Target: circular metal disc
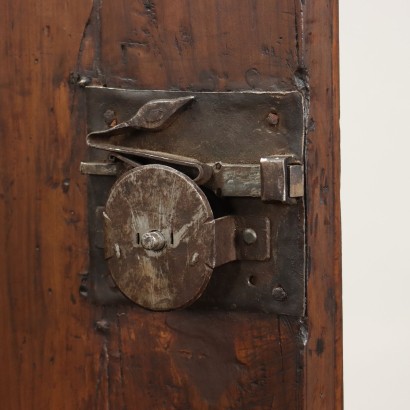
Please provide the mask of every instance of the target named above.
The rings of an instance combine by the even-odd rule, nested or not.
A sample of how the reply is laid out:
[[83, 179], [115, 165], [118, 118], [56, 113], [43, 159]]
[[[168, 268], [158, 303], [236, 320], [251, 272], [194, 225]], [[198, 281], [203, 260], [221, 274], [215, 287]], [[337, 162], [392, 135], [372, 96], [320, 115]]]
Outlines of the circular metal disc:
[[[109, 195], [105, 210], [105, 220], [106, 256], [111, 274], [121, 291], [134, 302], [146, 308], [154, 310], [168, 310], [184, 307], [195, 301], [202, 293], [209, 281], [213, 270], [214, 250], [214, 228], [212, 211], [205, 195], [195, 183], [185, 175], [169, 167], [161, 165], [148, 165], [133, 169], [122, 176], [114, 185]], [[150, 240], [157, 241], [159, 237], [165, 239], [165, 245], [159, 250], [152, 250], [153, 245], [147, 246]]]

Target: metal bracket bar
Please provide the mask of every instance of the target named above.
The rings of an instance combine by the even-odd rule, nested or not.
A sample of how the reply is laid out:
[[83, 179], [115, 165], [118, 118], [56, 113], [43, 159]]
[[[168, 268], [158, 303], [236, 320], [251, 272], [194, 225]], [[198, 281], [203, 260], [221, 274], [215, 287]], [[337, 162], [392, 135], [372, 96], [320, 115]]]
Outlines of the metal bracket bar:
[[[261, 197], [263, 201], [271, 201], [290, 202], [292, 198], [302, 197], [304, 193], [303, 165], [299, 164], [290, 164], [294, 159], [288, 156], [277, 156], [273, 157], [261, 158], [260, 164], [224, 164], [219, 162], [214, 164], [207, 164], [208, 168], [212, 170], [212, 177], [204, 185], [213, 190], [217, 195], [225, 197]], [[95, 163], [91, 162], [82, 162], [80, 168], [82, 174], [103, 175], [118, 175], [124, 171], [119, 162], [114, 163], [102, 162]], [[129, 166], [132, 162], [127, 157], [123, 157]]]
[[80, 173], [87, 175], [95, 175], [116, 176], [119, 174], [120, 168], [120, 164], [111, 162], [80, 162]]
[[220, 266], [226, 263], [237, 260], [244, 260], [262, 261], [270, 259], [270, 220], [264, 217], [252, 216], [241, 217], [239, 216], [226, 216], [212, 221], [215, 227], [215, 256], [215, 267]]

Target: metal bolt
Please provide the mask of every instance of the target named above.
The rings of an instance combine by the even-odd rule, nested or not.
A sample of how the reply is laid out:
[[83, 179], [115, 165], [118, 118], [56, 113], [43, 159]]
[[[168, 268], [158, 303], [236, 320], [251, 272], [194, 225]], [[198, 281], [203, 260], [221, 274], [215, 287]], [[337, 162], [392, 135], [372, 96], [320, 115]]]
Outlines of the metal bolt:
[[287, 299], [287, 294], [285, 290], [280, 286], [278, 286], [273, 288], [272, 293], [273, 298], [277, 301], [283, 301]]
[[102, 319], [95, 322], [95, 326], [96, 330], [97, 330], [103, 333], [107, 333], [108, 332], [110, 327], [110, 323], [106, 319]]
[[165, 239], [161, 232], [157, 231], [152, 231], [150, 232], [144, 233], [141, 238], [141, 243], [143, 248], [147, 250], [158, 251], [159, 251], [164, 248], [165, 244]]
[[91, 78], [85, 76], [81, 76], [78, 80], [77, 83], [80, 87], [84, 87], [90, 84], [91, 82]]
[[244, 242], [249, 245], [250, 245], [256, 242], [257, 238], [257, 234], [256, 233], [253, 229], [249, 228], [248, 228], [244, 230], [242, 234]]
[[267, 121], [270, 125], [274, 126], [278, 124], [279, 120], [279, 116], [276, 113], [272, 112], [270, 113], [269, 113], [267, 117]]
[[222, 166], [223, 165], [219, 162], [218, 162], [214, 164], [215, 169], [217, 170], [221, 170]]
[[111, 127], [115, 125], [116, 125], [117, 121], [115, 112], [113, 110], [109, 109], [107, 110], [106, 110], [103, 116], [104, 116], [104, 120], [107, 125]]

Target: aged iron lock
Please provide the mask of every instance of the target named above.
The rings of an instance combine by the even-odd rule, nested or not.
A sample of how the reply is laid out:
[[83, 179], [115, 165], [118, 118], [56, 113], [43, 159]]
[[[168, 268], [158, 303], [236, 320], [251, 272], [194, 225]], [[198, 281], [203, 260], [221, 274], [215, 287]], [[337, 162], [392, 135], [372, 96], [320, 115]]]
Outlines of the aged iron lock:
[[109, 303], [130, 300], [145, 308], [153, 310], [168, 310], [188, 307], [258, 310], [299, 315], [304, 311], [304, 279], [305, 257], [303, 178], [304, 138], [304, 99], [298, 91], [264, 92], [193, 93], [174, 91], [137, 91], [92, 87], [87, 88], [90, 160], [81, 164], [82, 172], [90, 175], [89, 193], [90, 213], [90, 253], [89, 294], [96, 302]]

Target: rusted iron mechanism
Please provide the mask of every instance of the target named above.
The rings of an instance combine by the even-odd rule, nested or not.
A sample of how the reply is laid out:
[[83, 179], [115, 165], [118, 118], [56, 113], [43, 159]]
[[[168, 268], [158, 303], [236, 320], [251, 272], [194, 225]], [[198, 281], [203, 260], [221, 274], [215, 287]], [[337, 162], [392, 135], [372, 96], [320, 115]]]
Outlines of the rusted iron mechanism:
[[[105, 229], [105, 254], [111, 274], [118, 286], [131, 300], [144, 307], [155, 310], [175, 309], [189, 305], [200, 296], [208, 283], [214, 268], [229, 262], [240, 259], [255, 260], [265, 260], [270, 257], [269, 238], [269, 220], [265, 218], [244, 218], [230, 216], [214, 219], [211, 207], [204, 193], [188, 176], [165, 165], [147, 165], [129, 171], [122, 176], [112, 188], [103, 214]], [[258, 241], [250, 245], [236, 246], [238, 240], [236, 233], [249, 226], [254, 226], [259, 231]]]
[[[277, 200], [286, 202], [294, 198], [303, 196], [303, 167], [297, 159], [289, 155], [277, 155], [261, 158], [259, 164], [240, 164], [202, 163], [195, 159], [174, 154], [138, 148], [138, 134], [133, 133], [137, 141], [131, 145], [122, 145], [121, 135], [134, 131], [158, 131], [163, 130], [171, 124], [179, 110], [195, 100], [195, 96], [189, 96], [170, 99], [164, 99], [152, 100], [145, 104], [129, 119], [110, 128], [92, 132], [87, 135], [87, 144], [92, 147], [109, 151], [119, 154], [114, 156], [125, 164], [138, 166], [138, 163], [132, 163], [124, 154], [177, 166], [189, 167], [194, 181], [199, 185], [204, 185], [225, 196], [249, 196], [254, 197], [261, 196], [263, 200]], [[106, 163], [100, 165], [100, 171], [96, 170], [99, 164], [92, 164], [82, 163], [81, 168], [84, 173], [117, 173], [117, 164], [113, 164], [111, 170]], [[272, 114], [268, 114], [268, 122]]]
[[[116, 298], [113, 294], [120, 292], [138, 305], [151, 310], [170, 310], [189, 306], [204, 294], [205, 305], [214, 304], [227, 308], [241, 307], [271, 311], [279, 310], [274, 307], [285, 304], [289, 296], [275, 299], [275, 291], [287, 281], [279, 281], [284, 255], [293, 265], [289, 271], [297, 270], [302, 278], [304, 266], [303, 181], [303, 119], [299, 115], [296, 126], [292, 125], [290, 115], [281, 115], [272, 111], [272, 105], [282, 106], [289, 111], [292, 101], [297, 103], [296, 111], [303, 113], [301, 96], [296, 92], [272, 93], [197, 93], [193, 95], [177, 92], [135, 91], [89, 88], [89, 132], [86, 143], [92, 148], [92, 160], [81, 163], [81, 171], [95, 179], [102, 176], [100, 190], [92, 186], [94, 215], [95, 204], [105, 198], [105, 204], [99, 207], [99, 220], [91, 221], [91, 245], [102, 242], [104, 262], [94, 253], [94, 274], [91, 283], [94, 287], [95, 298], [105, 303]], [[259, 276], [260, 285], [253, 301], [246, 302], [247, 295], [238, 283], [232, 288], [226, 298], [228, 306], [223, 302], [222, 287], [216, 291], [213, 277], [223, 275], [224, 266], [229, 266], [230, 276], [234, 265], [240, 273], [247, 263], [253, 273], [242, 286], [257, 287], [251, 280]], [[297, 228], [293, 233], [281, 233], [281, 220], [272, 221], [272, 203], [282, 204], [282, 223], [290, 218], [289, 229]], [[105, 109], [103, 117], [109, 119], [108, 126], [101, 128], [101, 116], [95, 117], [95, 105], [102, 91], [109, 98], [98, 105], [98, 111]], [[284, 309], [301, 312], [304, 308], [304, 299], [298, 295]], [[105, 265], [114, 281], [101, 289], [101, 277], [105, 275]], [[290, 249], [282, 256], [276, 242], [281, 235]], [[256, 106], [259, 129], [249, 125], [246, 117], [254, 114]], [[133, 93], [138, 93], [138, 105], [132, 114]], [[295, 212], [284, 212], [283, 206], [301, 208]], [[286, 288], [302, 292], [299, 282]], [[271, 155], [260, 155], [269, 145], [273, 147]], [[103, 235], [102, 241], [94, 234], [99, 230]], [[238, 112], [246, 115], [237, 123]], [[246, 210], [250, 200], [255, 205]], [[236, 155], [237, 163], [231, 160]]]

